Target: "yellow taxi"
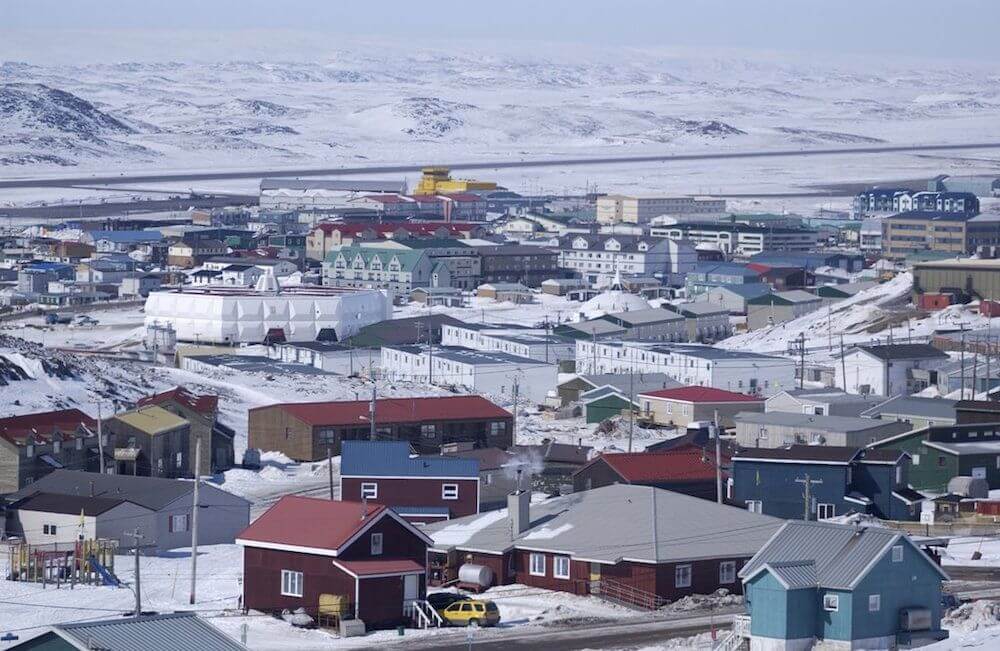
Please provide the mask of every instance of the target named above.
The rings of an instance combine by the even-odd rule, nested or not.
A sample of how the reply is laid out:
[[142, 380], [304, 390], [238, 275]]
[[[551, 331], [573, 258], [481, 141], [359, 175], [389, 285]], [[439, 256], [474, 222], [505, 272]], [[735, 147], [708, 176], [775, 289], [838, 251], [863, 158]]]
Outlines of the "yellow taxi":
[[438, 611], [441, 616], [450, 626], [496, 626], [500, 620], [500, 613], [495, 603], [491, 601], [468, 599], [464, 599], [454, 602]]

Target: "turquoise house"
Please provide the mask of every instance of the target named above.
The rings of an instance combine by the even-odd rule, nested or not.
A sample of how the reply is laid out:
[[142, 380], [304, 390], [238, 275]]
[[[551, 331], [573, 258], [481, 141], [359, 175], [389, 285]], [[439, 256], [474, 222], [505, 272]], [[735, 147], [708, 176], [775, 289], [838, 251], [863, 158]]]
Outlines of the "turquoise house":
[[733, 631], [733, 649], [748, 638], [751, 651], [797, 651], [810, 649], [822, 641], [822, 649], [894, 649], [915, 646], [948, 637], [941, 627], [941, 583], [948, 578], [941, 568], [902, 532], [876, 527], [867, 528], [810, 521], [791, 521], [785, 524], [738, 573], [743, 583], [748, 616], [738, 618]]

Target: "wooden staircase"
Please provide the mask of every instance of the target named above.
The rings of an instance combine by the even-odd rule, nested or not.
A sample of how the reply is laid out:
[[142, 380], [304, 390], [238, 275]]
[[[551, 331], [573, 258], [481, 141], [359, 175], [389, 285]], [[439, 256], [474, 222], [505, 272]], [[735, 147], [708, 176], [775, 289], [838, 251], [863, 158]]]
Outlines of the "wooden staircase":
[[417, 627], [421, 629], [440, 627], [444, 625], [443, 619], [428, 601], [416, 599], [408, 601], [404, 604], [404, 615], [410, 618]]
[[603, 578], [599, 580], [591, 581], [589, 586], [591, 594], [610, 602], [641, 610], [656, 610], [667, 604], [668, 600], [654, 593], [642, 590], [613, 579]]
[[733, 620], [733, 626], [727, 635], [713, 645], [713, 651], [738, 651], [745, 648], [749, 648], [750, 628], [750, 617], [747, 615], [736, 615]]

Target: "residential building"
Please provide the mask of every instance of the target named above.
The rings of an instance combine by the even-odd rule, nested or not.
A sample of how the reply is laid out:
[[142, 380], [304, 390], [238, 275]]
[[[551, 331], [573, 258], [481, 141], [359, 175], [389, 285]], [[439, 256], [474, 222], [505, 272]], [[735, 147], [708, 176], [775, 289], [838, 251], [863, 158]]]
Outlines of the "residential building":
[[[584, 446], [580, 439], [576, 444], [559, 442], [546, 436], [540, 443], [515, 445], [511, 446], [510, 451], [514, 456], [512, 467], [516, 477], [520, 478], [519, 469], [526, 469], [531, 478], [519, 482], [515, 489], [520, 490], [528, 482], [533, 491], [546, 493], [551, 496], [564, 494], [572, 490], [572, 475], [593, 457], [594, 451], [591, 446]], [[537, 471], [537, 464], [541, 464], [541, 472]]]
[[724, 306], [703, 302], [688, 302], [674, 305], [670, 304], [664, 305], [668, 309], [674, 311], [684, 317], [687, 334], [687, 341], [693, 343], [712, 343], [727, 338], [733, 334], [728, 311]]
[[[599, 455], [573, 474], [573, 490], [577, 493], [616, 484], [648, 486], [713, 501], [717, 500], [717, 470], [714, 456], [693, 445], [661, 452], [607, 453]], [[723, 462], [726, 467], [724, 481], [729, 477], [729, 459], [723, 456]]]
[[[769, 284], [778, 292], [796, 289], [811, 288], [817, 284], [816, 274], [811, 270], [795, 265], [787, 265], [771, 264], [755, 261], [746, 264], [749, 269], [760, 272], [762, 281]], [[829, 268], [830, 272], [839, 274], [846, 273], [839, 269]]]
[[476, 296], [483, 298], [490, 298], [497, 302], [508, 302], [518, 304], [525, 304], [535, 302], [534, 296], [531, 290], [527, 287], [520, 283], [506, 283], [496, 282], [479, 285], [476, 289]]
[[[467, 290], [475, 289], [481, 283], [481, 261], [477, 247], [468, 246], [461, 240], [453, 238], [411, 238], [395, 239], [381, 243], [360, 243], [362, 248], [371, 246], [380, 250], [405, 250], [426, 252], [432, 263], [443, 265], [447, 269], [451, 286]], [[437, 285], [445, 286], [442, 282]]]
[[830, 416], [772, 411], [768, 412], [746, 412], [735, 415], [735, 441], [743, 448], [777, 448], [795, 444], [860, 447], [909, 430], [909, 426], [904, 423], [883, 421], [867, 418], [855, 418], [844, 416]]
[[150, 293], [159, 289], [162, 284], [162, 278], [159, 274], [147, 273], [135, 273], [134, 275], [123, 278], [120, 285], [119, 296], [124, 297], [143, 298], [147, 297]]
[[474, 350], [450, 346], [434, 347], [423, 345], [382, 347], [380, 371], [384, 378], [463, 388], [470, 392], [489, 395], [506, 400], [512, 400], [517, 386], [521, 398], [539, 404], [543, 402], [549, 390], [553, 389], [557, 383], [558, 368], [555, 364], [501, 352]]
[[541, 292], [545, 294], [563, 296], [567, 295], [573, 292], [589, 289], [591, 285], [588, 281], [582, 278], [550, 278], [540, 283]]
[[465, 325], [462, 321], [443, 314], [435, 313], [399, 319], [389, 318], [361, 328], [358, 333], [342, 342], [354, 348], [379, 348], [386, 345], [401, 344], [438, 343], [442, 342], [442, 334], [444, 325]]
[[859, 232], [859, 249], [864, 252], [875, 253], [881, 253], [883, 249], [883, 222], [882, 218], [869, 218], [862, 221]]
[[[136, 404], [140, 407], [156, 405], [186, 420], [190, 425], [190, 437], [189, 448], [192, 452], [189, 459], [191, 474], [210, 475], [226, 471], [235, 465], [234, 439], [236, 432], [219, 421], [218, 396], [209, 394], [195, 394], [183, 387], [177, 386], [172, 389], [139, 399]], [[194, 466], [194, 452], [197, 440], [201, 440], [201, 465], [197, 470]]]
[[100, 463], [97, 447], [97, 421], [76, 408], [2, 418], [0, 422], [0, 494], [11, 493], [32, 484], [56, 469], [64, 467], [98, 470]]
[[279, 278], [290, 275], [298, 271], [295, 262], [288, 260], [255, 256], [219, 256], [206, 258], [202, 265], [205, 270], [221, 271], [233, 265], [250, 265], [257, 267], [266, 272], [270, 271], [275, 278]]
[[475, 324], [458, 323], [442, 325], [440, 343], [447, 347], [459, 347], [482, 351], [500, 352], [547, 363], [554, 363], [575, 358], [575, 342], [565, 337], [549, 334], [543, 329], [520, 328], [486, 324]]
[[801, 290], [795, 290], [783, 291], [762, 295], [747, 301], [747, 327], [751, 330], [782, 324], [818, 310], [823, 304], [822, 298], [814, 294]]
[[995, 422], [963, 425], [933, 426], [915, 430], [908, 428], [899, 434], [882, 438], [869, 445], [877, 449], [890, 448], [903, 450], [911, 456], [910, 485], [918, 490], [942, 494], [948, 492], [948, 483], [952, 478], [960, 476], [986, 479], [991, 489], [1000, 487], [1000, 425]]
[[76, 280], [81, 283], [98, 283], [117, 284], [135, 272], [136, 262], [130, 258], [106, 257], [81, 262], [76, 269]]
[[689, 216], [696, 215], [703, 218], [723, 215], [726, 210], [726, 201], [722, 199], [710, 199], [690, 197], [680, 197], [606, 195], [596, 197], [596, 215], [598, 223], [605, 224], [627, 223], [638, 224], [647, 224], [657, 217], [664, 216]]
[[690, 222], [655, 226], [650, 228], [650, 237], [689, 241], [695, 244], [712, 244], [728, 255], [750, 256], [767, 251], [810, 251], [816, 248], [818, 240], [818, 232], [812, 229], [764, 226], [759, 226], [740, 223], [710, 222]]
[[169, 246], [167, 253], [167, 264], [171, 266], [189, 269], [197, 266], [212, 258], [226, 255], [229, 249], [225, 243], [216, 239], [198, 239], [189, 241], [181, 240]]
[[630, 397], [630, 391], [622, 391], [616, 387], [607, 385], [584, 392], [580, 395], [578, 400], [583, 410], [585, 422], [589, 424], [599, 423], [614, 417], [621, 417], [626, 418], [630, 408], [635, 418], [638, 420], [639, 404], [634, 397]]
[[748, 302], [752, 299], [768, 296], [773, 289], [766, 283], [753, 282], [742, 284], [707, 286], [704, 292], [698, 294], [694, 300], [724, 307], [729, 314], [746, 315], [748, 310]]
[[850, 446], [827, 446], [794, 444], [788, 447], [744, 449], [732, 457], [733, 502], [752, 511], [784, 519], [806, 519], [806, 504], [803, 497], [805, 477], [809, 478], [808, 520], [823, 520], [852, 513], [861, 513], [888, 520], [918, 520], [923, 496], [908, 487], [910, 459], [908, 454], [895, 449], [868, 449]]
[[191, 446], [191, 424], [185, 419], [155, 404], [151, 404], [118, 414], [104, 421], [103, 430], [109, 435], [114, 457], [115, 473], [166, 478], [192, 477], [193, 453]]
[[645, 391], [679, 387], [684, 385], [663, 373], [649, 373], [629, 374], [618, 374], [577, 375], [559, 384], [557, 390], [561, 404], [565, 406], [580, 400], [584, 394], [603, 387], [610, 387], [616, 389], [618, 393], [626, 395], [631, 392], [637, 395]]
[[957, 401], [938, 397], [933, 398], [899, 395], [878, 404], [861, 413], [862, 417], [891, 421], [904, 422], [910, 425], [912, 429], [921, 429], [927, 427], [939, 425], [955, 425], [957, 421]]
[[508, 282], [519, 283], [536, 289], [545, 281], [558, 275], [559, 253], [542, 247], [507, 244], [495, 246], [482, 246], [475, 248], [481, 259], [481, 278], [484, 283]]
[[[191, 535], [194, 482], [183, 480], [58, 469], [7, 497], [8, 504], [34, 506], [33, 516], [27, 512], [23, 518], [15, 513], [8, 521], [8, 527], [20, 527], [20, 531], [38, 528], [39, 520], [44, 521], [41, 528], [44, 536], [44, 523], [56, 524], [52, 539], [60, 539], [65, 532], [63, 528], [76, 532], [80, 522], [80, 508], [84, 508], [84, 518], [93, 517], [97, 536], [117, 540], [121, 549], [132, 549], [136, 539], [125, 534], [138, 527], [143, 533], [142, 545], [144, 552], [157, 553], [191, 545]], [[233, 543], [237, 534], [250, 522], [250, 502], [204, 481], [199, 488], [199, 518], [198, 543], [210, 545]], [[70, 505], [74, 505], [75, 513], [68, 513]], [[121, 501], [133, 506], [123, 508]]]
[[573, 339], [601, 340], [614, 339], [622, 339], [628, 333], [625, 328], [599, 318], [591, 320], [558, 324], [553, 330], [554, 334]]
[[883, 215], [904, 210], [901, 206], [907, 201], [911, 201], [912, 196], [917, 193], [914, 189], [903, 187], [877, 187], [858, 193], [853, 200], [852, 216], [857, 219], [863, 217], [875, 215]]
[[1000, 219], [991, 214], [979, 215], [936, 211], [914, 210], [886, 217], [883, 221], [883, 251], [891, 257], [902, 257], [924, 251], [930, 251], [961, 256], [975, 253], [982, 247], [995, 247], [1000, 245]]
[[736, 414], [757, 411], [764, 412], [764, 399], [759, 396], [752, 396], [705, 386], [686, 386], [684, 387], [644, 392], [638, 395], [642, 419], [657, 425], [686, 428], [690, 423], [712, 421], [724, 428], [731, 428], [734, 424], [733, 418]]
[[422, 222], [409, 221], [376, 223], [370, 220], [347, 222], [320, 222], [307, 235], [305, 245], [307, 260], [324, 261], [331, 250], [336, 247], [388, 239], [395, 240], [418, 237], [446, 238], [450, 237], [463, 239], [482, 235], [482, 227], [474, 224], [466, 223]]
[[334, 341], [314, 341], [310, 342], [276, 342], [268, 345], [268, 358], [288, 363], [303, 364], [328, 372], [352, 376], [368, 368], [370, 352], [363, 349], [355, 349], [342, 343]]
[[425, 305], [429, 307], [439, 306], [448, 307], [465, 307], [466, 299], [464, 292], [458, 288], [446, 287], [426, 287], [424, 288], [417, 288], [411, 291], [408, 297], [410, 302]]
[[761, 273], [742, 264], [719, 262], [699, 262], [688, 274], [685, 280], [685, 286], [688, 297], [692, 298], [719, 286], [750, 285], [761, 285]]
[[[479, 447], [508, 448], [512, 442], [512, 415], [480, 396], [447, 396], [422, 398], [385, 398], [376, 400], [374, 412], [377, 439], [408, 441], [419, 453], [438, 452], [443, 444], [468, 441]], [[296, 460], [315, 461], [326, 458], [328, 453], [339, 454], [342, 441], [371, 439], [371, 401], [350, 401], [301, 403], [283, 403], [250, 409], [248, 413], [248, 438], [250, 448], [279, 451]]]
[[391, 290], [396, 294], [408, 294], [417, 287], [451, 287], [451, 274], [446, 265], [434, 261], [427, 252], [418, 250], [382, 249], [371, 247], [350, 246], [332, 250], [323, 264], [323, 284], [337, 287], [368, 288], [382, 288]]
[[885, 401], [885, 397], [868, 395], [850, 394], [839, 389], [824, 388], [820, 389], [788, 389], [770, 396], [765, 403], [765, 412], [784, 412], [817, 415], [824, 415], [854, 417], [861, 417], [864, 411]]
[[122, 498], [63, 495], [41, 492], [34, 492], [6, 505], [6, 535], [16, 537], [30, 545], [55, 550], [60, 544], [67, 548], [81, 539], [100, 539], [115, 540], [120, 544], [126, 542], [122, 525], [138, 526], [144, 524], [152, 512]]
[[408, 441], [343, 441], [341, 447], [340, 500], [359, 502], [363, 501], [387, 505], [408, 522], [420, 525], [479, 513], [480, 498], [479, 493], [480, 481], [478, 460], [440, 455], [412, 455]]
[[196, 614], [174, 613], [72, 623], [55, 624], [46, 631], [7, 648], [13, 651], [24, 651], [42, 649], [53, 651], [77, 651], [81, 649], [100, 649], [104, 651], [131, 651], [140, 645], [145, 649], [172, 649], [179, 651], [247, 651], [247, 648]]
[[835, 384], [849, 393], [864, 394], [876, 394], [884, 396], [909, 395], [927, 387], [929, 382], [914, 377], [914, 370], [934, 370], [949, 361], [947, 354], [928, 344], [881, 344], [877, 345], [857, 345], [845, 352], [841, 364], [834, 364], [836, 375]]
[[580, 374], [595, 374], [662, 373], [686, 386], [703, 386], [730, 391], [768, 396], [795, 385], [795, 361], [787, 358], [740, 351], [734, 351], [690, 344], [647, 344], [639, 342], [590, 341], [579, 338], [576, 343], [576, 371]]
[[93, 244], [98, 253], [127, 253], [144, 244], [160, 242], [163, 238], [162, 234], [154, 230], [120, 230], [114, 231], [97, 230], [84, 232], [85, 243]]
[[482, 564], [492, 569], [494, 585], [517, 584], [578, 594], [631, 592], [637, 597], [634, 606], [651, 609], [691, 594], [709, 594], [722, 587], [739, 592], [736, 572], [776, 531], [781, 521], [740, 509], [649, 486], [617, 484], [530, 504], [530, 493], [523, 491], [509, 496], [507, 510], [487, 516], [472, 516], [426, 527], [433, 541], [428, 558], [429, 584], [438, 585], [455, 579], [460, 563]]
[[656, 238], [633, 235], [599, 234], [572, 234], [559, 238], [558, 245], [560, 267], [580, 275], [592, 283], [606, 281], [622, 274], [659, 277], [668, 282], [680, 281], [697, 264], [697, 254], [692, 244], [684, 241], [674, 242]]
[[734, 632], [749, 637], [750, 649], [803, 650], [818, 644], [837, 649], [877, 649], [912, 648], [948, 637], [948, 631], [941, 628], [942, 604], [942, 581], [950, 580], [946, 573], [904, 533], [891, 529], [808, 522], [787, 522], [740, 571], [750, 621], [736, 621]]
[[687, 320], [684, 315], [662, 308], [649, 308], [646, 309], [607, 314], [600, 318], [625, 329], [624, 338], [646, 341], [659, 341], [672, 342], [689, 341], [689, 330]]
[[753, 264], [761, 264], [771, 266], [780, 266], [801, 268], [813, 272], [820, 268], [839, 269], [848, 273], [860, 272], [865, 266], [865, 256], [859, 253], [843, 251], [816, 252], [773, 251], [758, 254], [753, 256], [750, 261]]
[[[341, 596], [346, 613], [363, 622], [366, 629], [386, 628], [409, 622], [412, 603], [425, 597], [425, 561], [430, 538], [383, 504], [285, 496], [238, 535], [236, 543], [243, 547], [243, 605], [247, 608], [270, 613], [301, 610], [316, 619], [323, 595]], [[303, 523], [323, 523], [323, 526], [302, 526]]]

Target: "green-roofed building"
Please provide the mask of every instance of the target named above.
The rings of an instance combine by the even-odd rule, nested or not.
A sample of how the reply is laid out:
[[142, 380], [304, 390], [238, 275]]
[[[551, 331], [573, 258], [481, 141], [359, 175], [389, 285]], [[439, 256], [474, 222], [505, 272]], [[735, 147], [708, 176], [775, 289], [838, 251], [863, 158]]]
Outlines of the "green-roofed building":
[[447, 265], [435, 260], [424, 250], [415, 250], [389, 246], [380, 247], [351, 245], [332, 248], [323, 264], [323, 285], [356, 288], [373, 288], [388, 289], [399, 295], [407, 295], [416, 287], [447, 287], [451, 285], [451, 274]]

